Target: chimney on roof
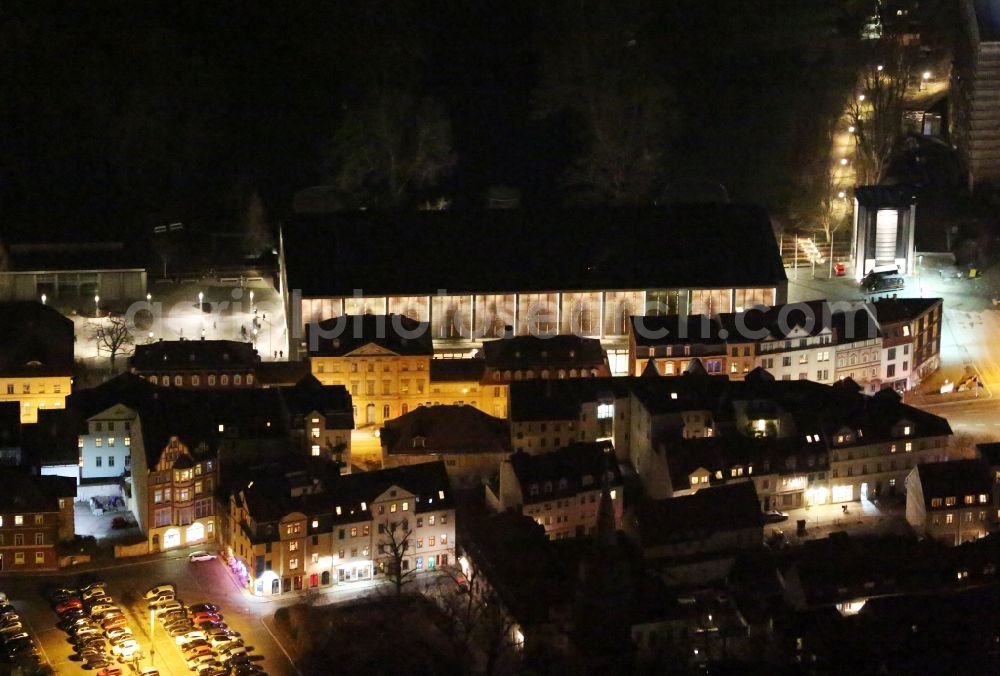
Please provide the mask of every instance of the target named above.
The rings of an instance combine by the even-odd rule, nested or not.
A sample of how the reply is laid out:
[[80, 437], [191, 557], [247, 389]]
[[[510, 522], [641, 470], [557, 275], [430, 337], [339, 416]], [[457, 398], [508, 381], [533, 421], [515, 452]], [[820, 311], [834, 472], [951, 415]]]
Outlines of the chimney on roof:
[[503, 338], [505, 339], [514, 338], [514, 327], [511, 325], [505, 325], [503, 331]]

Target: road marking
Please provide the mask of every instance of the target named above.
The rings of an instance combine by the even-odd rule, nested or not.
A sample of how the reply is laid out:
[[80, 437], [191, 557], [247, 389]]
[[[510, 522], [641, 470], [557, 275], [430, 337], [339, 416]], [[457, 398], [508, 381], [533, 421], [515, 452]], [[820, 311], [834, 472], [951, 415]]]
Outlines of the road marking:
[[277, 646], [279, 647], [294, 670], [299, 676], [303, 676], [301, 671], [298, 668], [283, 645], [274, 634], [267, 626], [263, 617], [257, 617], [258, 620], [272, 638]]

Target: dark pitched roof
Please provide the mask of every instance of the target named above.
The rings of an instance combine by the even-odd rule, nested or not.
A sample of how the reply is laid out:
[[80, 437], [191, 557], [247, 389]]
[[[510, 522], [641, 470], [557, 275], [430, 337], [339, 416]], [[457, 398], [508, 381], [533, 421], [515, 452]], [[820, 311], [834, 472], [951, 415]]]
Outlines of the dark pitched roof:
[[38, 410], [38, 422], [32, 425], [25, 425], [23, 433], [23, 449], [32, 462], [40, 466], [67, 464], [76, 464], [79, 458], [78, 439], [81, 429], [81, 421], [77, 412], [67, 409]]
[[300, 215], [281, 232], [289, 288], [301, 290], [303, 296], [351, 296], [357, 288], [368, 294], [435, 294], [444, 288], [450, 293], [656, 288], [673, 287], [695, 288], [773, 286], [787, 282], [768, 215], [762, 208], [746, 205], [703, 204], [653, 208], [550, 210], [423, 211], [402, 214], [372, 211], [343, 212], [325, 215]]
[[310, 363], [308, 359], [293, 361], [270, 361], [258, 363], [255, 368], [255, 374], [258, 385], [262, 387], [281, 386], [289, 386], [294, 385], [306, 378], [311, 377]]
[[381, 443], [384, 450], [393, 455], [418, 454], [479, 453], [505, 453], [510, 451], [510, 435], [508, 425], [505, 420], [488, 415], [471, 406], [447, 405], [421, 406], [406, 414], [388, 421], [381, 431]]
[[628, 380], [624, 378], [612, 378], [578, 378], [516, 381], [509, 384], [510, 422], [520, 422], [542, 420], [575, 420], [579, 418], [582, 403], [594, 401], [600, 397], [626, 396], [628, 392]]
[[606, 355], [598, 339], [561, 334], [549, 337], [521, 336], [484, 341], [482, 348], [487, 367], [495, 369], [505, 369], [524, 368], [536, 365], [545, 365], [573, 367], [600, 367], [606, 365], [607, 361]]
[[76, 497], [76, 479], [69, 477], [35, 475], [22, 468], [4, 468], [0, 473], [0, 512], [28, 512], [59, 511], [58, 498]]
[[5, 327], [16, 327], [16, 330], [0, 330], [0, 375], [50, 375], [71, 373], [74, 363], [74, 331], [73, 322], [51, 307], [37, 302], [15, 301], [0, 303], [0, 313]]
[[190, 370], [244, 370], [253, 368], [261, 359], [251, 343], [225, 340], [178, 340], [136, 345], [134, 353], [128, 362], [132, 371], [147, 372]]
[[869, 303], [869, 307], [880, 324], [892, 323], [913, 320], [919, 317], [935, 306], [942, 304], [943, 300], [939, 298], [885, 298]]
[[931, 498], [958, 497], [958, 505], [962, 505], [961, 496], [985, 494], [992, 494], [993, 480], [989, 466], [984, 459], [971, 459], [919, 464], [917, 468], [925, 504], [929, 506]]
[[702, 489], [691, 495], [661, 500], [642, 500], [637, 507], [636, 514], [642, 545], [646, 547], [700, 539], [717, 532], [757, 527], [761, 525], [760, 508], [755, 487], [752, 481], [744, 481], [716, 487]]
[[[444, 462], [438, 461], [373, 471], [340, 475], [332, 465], [327, 464], [329, 471], [325, 472], [317, 466], [303, 474], [314, 487], [313, 492], [292, 497], [291, 487], [300, 484], [298, 474], [267, 468], [245, 475], [246, 483], [240, 484], [239, 495], [256, 523], [275, 522], [291, 512], [302, 512], [317, 519], [317, 527], [308, 524], [310, 534], [329, 530], [333, 524], [371, 520], [371, 502], [395, 485], [418, 496], [414, 508], [415, 513], [453, 508], [454, 504]], [[261, 530], [256, 541], [267, 541], [268, 533]]]
[[1000, 442], [992, 442], [990, 443], [981, 443], [976, 445], [978, 455], [991, 466], [1000, 466]]
[[67, 408], [79, 412], [83, 421], [119, 403], [139, 412], [148, 467], [153, 467], [171, 436], [177, 436], [193, 450], [203, 442], [211, 454], [225, 440], [280, 440], [288, 437], [288, 412], [280, 388], [180, 389], [155, 386], [133, 374], [124, 374], [95, 388], [75, 393], [68, 398]]
[[855, 187], [854, 192], [857, 201], [863, 206], [870, 209], [885, 208], [906, 208], [913, 204], [916, 199], [914, 188], [909, 185], [901, 184], [899, 185], [871, 185]]
[[397, 354], [414, 356], [433, 355], [433, 343], [428, 324], [415, 321], [403, 315], [391, 314], [387, 315], [353, 315], [321, 320], [317, 325], [309, 324], [306, 328], [308, 350], [311, 356], [344, 356], [368, 344], [373, 344]]
[[630, 316], [629, 329], [637, 345], [642, 346], [676, 345], [681, 344], [698, 344], [722, 346], [726, 340], [724, 334], [720, 334], [723, 328], [718, 318], [705, 315], [681, 315], [674, 314], [654, 316]]
[[430, 381], [435, 382], [463, 382], [467, 381], [480, 382], [484, 376], [486, 365], [485, 359], [480, 358], [470, 359], [432, 359], [430, 365]]
[[[579, 442], [548, 453], [530, 454], [518, 451], [512, 454], [508, 460], [522, 488], [523, 499], [526, 503], [549, 500], [567, 495], [573, 495], [583, 489], [595, 490], [601, 488], [604, 472], [612, 472], [611, 486], [620, 486], [622, 481], [618, 464], [615, 459], [613, 445], [609, 442]], [[527, 489], [532, 484], [542, 485], [548, 482], [552, 482], [552, 492], [539, 491], [539, 495], [532, 497]], [[559, 489], [559, 481], [566, 479], [566, 489]], [[584, 487], [584, 477], [589, 477], [589, 483]]]
[[280, 392], [290, 414], [294, 416], [308, 414], [315, 411], [323, 415], [326, 419], [327, 428], [350, 429], [354, 427], [352, 399], [345, 386], [339, 385], [324, 386], [314, 377], [310, 375], [294, 386], [277, 388]]

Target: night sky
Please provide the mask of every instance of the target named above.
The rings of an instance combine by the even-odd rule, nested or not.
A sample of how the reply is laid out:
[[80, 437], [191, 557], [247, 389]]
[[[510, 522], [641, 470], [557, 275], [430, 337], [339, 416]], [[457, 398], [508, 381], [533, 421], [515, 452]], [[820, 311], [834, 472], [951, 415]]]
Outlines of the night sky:
[[[518, 187], [525, 205], [563, 205], [580, 201], [580, 190], [565, 176], [588, 145], [578, 106], [588, 94], [615, 96], [614, 91], [561, 64], [588, 61], [601, 73], [626, 73], [619, 81], [651, 91], [662, 132], [654, 139], [649, 181], [627, 199], [640, 203], [676, 199], [672, 194], [722, 182], [734, 200], [758, 202], [779, 213], [793, 202], [810, 173], [822, 166], [827, 132], [854, 74], [851, 50], [869, 2], [779, 0], [655, 1], [537, 3], [518, 0], [495, 2], [365, 2], [66, 3], [8, 0], [0, 9], [0, 238], [52, 236], [70, 226], [106, 236], [124, 236], [163, 222], [182, 221], [216, 229], [233, 228], [251, 193], [260, 193], [272, 217], [284, 217], [297, 190], [332, 180], [339, 170], [330, 146], [348, 103], [367, 93], [381, 71], [407, 80], [419, 95], [439, 101], [451, 126], [455, 164], [429, 189], [415, 190], [402, 207], [434, 193], [449, 196], [454, 208], [479, 207], [489, 185]], [[607, 202], [607, 196], [588, 191], [582, 203]]]

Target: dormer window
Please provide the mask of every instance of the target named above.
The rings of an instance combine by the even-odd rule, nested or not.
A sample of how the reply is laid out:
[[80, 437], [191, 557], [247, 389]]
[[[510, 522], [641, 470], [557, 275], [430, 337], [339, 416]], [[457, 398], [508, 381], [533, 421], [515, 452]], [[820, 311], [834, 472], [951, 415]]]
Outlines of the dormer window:
[[551, 480], [544, 483], [544, 492], [547, 494], [552, 493], [553, 487]]
[[905, 425], [903, 429], [903, 436], [910, 435], [911, 431], [911, 427], [909, 425]]
[[532, 496], [537, 496], [539, 492], [539, 488], [537, 484], [531, 484], [531, 485], [529, 489], [529, 494]]
[[593, 477], [589, 474], [583, 476], [581, 480], [581, 486], [588, 486], [592, 485], [593, 481]]
[[426, 437], [422, 436], [415, 436], [412, 440], [412, 448], [425, 448]]
[[567, 481], [564, 477], [559, 480], [558, 486], [560, 491], [566, 490], [567, 486]]

